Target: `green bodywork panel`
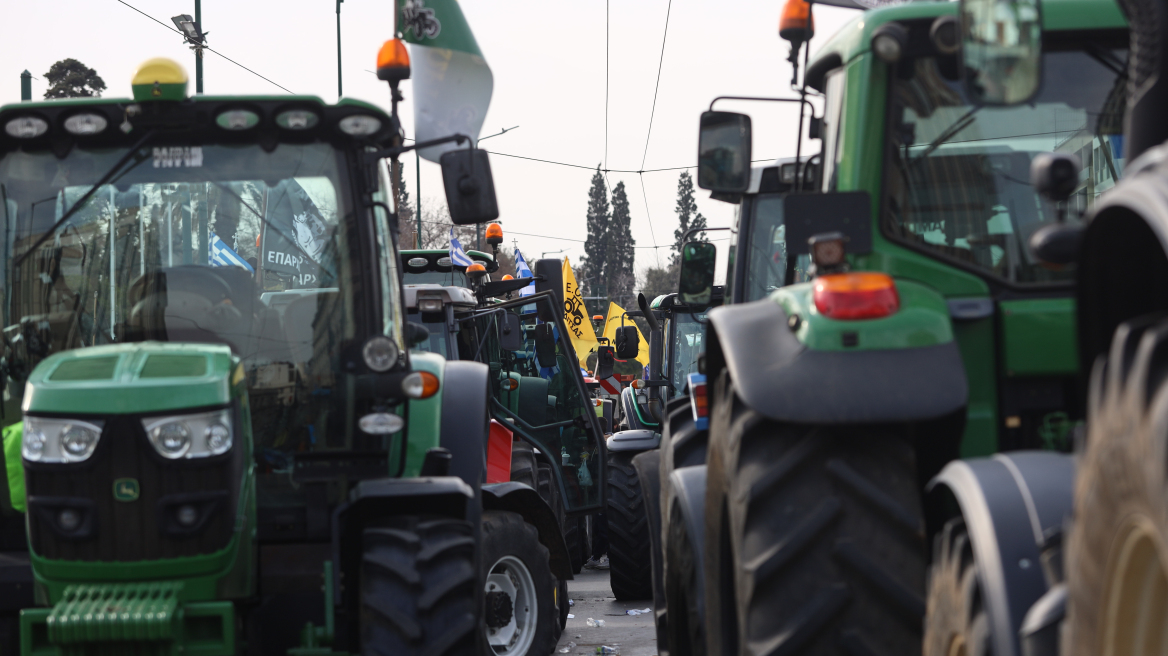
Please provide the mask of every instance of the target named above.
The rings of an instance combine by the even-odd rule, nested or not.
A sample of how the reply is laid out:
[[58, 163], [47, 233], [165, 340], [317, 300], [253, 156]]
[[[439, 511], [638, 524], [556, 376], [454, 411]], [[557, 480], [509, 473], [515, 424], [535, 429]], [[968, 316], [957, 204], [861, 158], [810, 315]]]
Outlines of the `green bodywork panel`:
[[11, 508], [19, 512], [26, 512], [27, 505], [22, 458], [22, 434], [23, 422], [19, 422], [3, 428], [3, 446], [7, 485], [9, 493], [9, 500]]
[[62, 656], [73, 653], [126, 653], [127, 644], [133, 644], [133, 653], [144, 654], [206, 656], [228, 656], [236, 652], [236, 625], [234, 607], [231, 602], [182, 602], [184, 583], [162, 581], [149, 583], [74, 585], [67, 588], [62, 599], [51, 608], [27, 609], [21, 612], [22, 656]]
[[953, 330], [962, 359], [968, 384], [968, 399], [965, 430], [959, 453], [964, 458], [990, 455], [998, 451], [999, 402], [995, 352], [995, 322], [993, 316], [972, 321], [953, 321]]
[[[770, 297], [782, 307], [787, 316], [797, 315], [802, 319], [795, 336], [810, 349], [828, 351], [880, 350], [924, 347], [947, 343], [953, 341], [953, 334], [945, 300], [933, 289], [908, 280], [895, 280], [900, 299], [900, 310], [887, 317], [865, 320], [837, 320], [826, 317], [819, 313], [813, 301], [813, 283], [801, 283], [777, 289]], [[843, 333], [854, 333], [858, 338], [857, 346], [843, 347]]]
[[1000, 306], [1003, 334], [1006, 376], [1069, 375], [1076, 373], [1079, 367], [1075, 323], [1075, 301], [1071, 298], [1053, 298], [1001, 301]]
[[157, 342], [140, 342], [94, 347], [57, 353], [43, 360], [29, 377], [23, 403], [25, 413], [114, 414], [142, 414], [225, 405], [232, 400], [231, 380], [237, 364], [227, 346]]
[[[414, 351], [409, 354], [411, 371], [432, 373], [439, 378], [439, 392], [427, 399], [415, 399], [408, 401], [407, 428], [407, 454], [403, 477], [416, 477], [420, 474], [426, 451], [440, 445], [442, 402], [442, 386], [444, 382], [445, 360], [441, 355]], [[401, 447], [398, 441], [401, 437], [400, 431], [392, 440], [390, 446], [390, 474], [396, 472], [398, 465], [396, 459]]]
[[[239, 439], [233, 448], [252, 454], [253, 445], [245, 376], [239, 362], [225, 345], [159, 342], [143, 342], [84, 348], [55, 354], [42, 361], [29, 377], [24, 398], [25, 412], [110, 415], [166, 412], [238, 404], [243, 410]], [[254, 485], [255, 470], [249, 458], [240, 486], [243, 492], [236, 501], [236, 529], [227, 546], [220, 551], [187, 557], [136, 562], [63, 561], [44, 558], [30, 550], [39, 603], [60, 603], [70, 585], [86, 583], [181, 581], [180, 601], [207, 601], [248, 596], [254, 592], [253, 560], [256, 508]]]

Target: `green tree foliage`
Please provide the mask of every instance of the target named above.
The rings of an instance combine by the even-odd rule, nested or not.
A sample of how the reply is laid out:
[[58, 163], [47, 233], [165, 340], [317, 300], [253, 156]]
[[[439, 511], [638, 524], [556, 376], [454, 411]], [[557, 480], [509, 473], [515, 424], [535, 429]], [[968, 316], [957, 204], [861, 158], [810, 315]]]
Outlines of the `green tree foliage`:
[[679, 278], [679, 266], [675, 263], [664, 267], [649, 267], [643, 271], [642, 278], [641, 291], [650, 302], [658, 296], [676, 292]]
[[604, 177], [599, 166], [592, 178], [589, 193], [586, 219], [587, 237], [584, 248], [585, 252], [577, 276], [579, 283], [588, 291], [588, 295], [599, 296], [607, 295], [605, 275], [608, 263], [611, 217]]
[[[686, 232], [692, 229], [699, 229], [707, 227], [706, 219], [698, 210], [694, 194], [694, 187], [691, 174], [687, 171], [683, 171], [679, 176], [677, 202], [675, 209], [679, 222], [679, 228], [674, 232], [675, 241], [672, 249], [671, 264], [677, 265]], [[704, 231], [694, 236], [698, 240], [705, 240], [707, 235]]]
[[612, 190], [612, 217], [609, 228], [606, 276], [608, 297], [624, 307], [633, 299], [633, 291], [636, 281], [634, 265], [635, 251], [635, 241], [631, 234], [631, 215], [625, 185], [622, 180]]
[[99, 97], [106, 88], [106, 84], [95, 70], [72, 58], [68, 58], [55, 62], [44, 76], [49, 85], [44, 95], [45, 99], [53, 99], [83, 97]]

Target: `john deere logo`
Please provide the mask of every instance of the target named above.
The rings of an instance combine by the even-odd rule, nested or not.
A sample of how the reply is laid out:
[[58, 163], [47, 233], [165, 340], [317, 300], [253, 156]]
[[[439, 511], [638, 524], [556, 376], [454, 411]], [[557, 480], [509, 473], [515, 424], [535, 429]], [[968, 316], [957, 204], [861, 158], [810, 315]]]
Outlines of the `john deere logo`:
[[121, 478], [114, 481], [113, 495], [116, 500], [124, 502], [131, 502], [137, 500], [140, 492], [138, 480], [131, 478]]

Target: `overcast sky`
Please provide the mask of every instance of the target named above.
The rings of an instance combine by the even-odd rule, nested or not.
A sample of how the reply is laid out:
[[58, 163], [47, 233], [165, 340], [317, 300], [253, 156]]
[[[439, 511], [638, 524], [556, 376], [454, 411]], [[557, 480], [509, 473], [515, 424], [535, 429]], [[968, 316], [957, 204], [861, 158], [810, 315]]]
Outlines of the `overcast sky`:
[[[494, 75], [494, 93], [482, 136], [515, 126], [520, 129], [482, 142], [490, 152], [504, 229], [529, 259], [561, 249], [577, 263], [586, 236], [585, 213], [592, 171], [503, 157], [504, 153], [595, 168], [606, 159], [606, 6], [608, 13], [607, 168], [637, 170], [694, 165], [699, 115], [717, 95], [791, 96], [788, 45], [777, 36], [780, 0], [672, 0], [651, 136], [645, 151], [669, 0], [587, 0], [531, 3], [465, 0], [460, 3]], [[194, 56], [177, 35], [117, 0], [6, 1], [0, 36], [0, 104], [19, 101], [19, 74], [26, 69], [34, 75], [34, 99], [44, 96], [44, 74], [55, 60], [72, 57], [97, 70], [108, 86], [105, 96], [129, 96], [131, 76], [139, 63], [156, 55], [176, 58], [194, 77]], [[295, 93], [314, 94], [330, 102], [337, 99], [336, 3], [332, 0], [202, 0], [203, 27], [212, 48]], [[348, 0], [341, 5], [343, 79], [345, 95], [388, 106], [388, 88], [371, 73], [380, 43], [393, 36], [393, 4], [388, 0]], [[609, 173], [612, 186], [623, 180], [629, 189], [633, 234], [638, 247], [636, 271], [666, 259], [677, 223], [674, 207], [679, 170], [649, 173]], [[797, 114], [789, 106], [771, 103], [720, 103], [718, 108], [737, 109], [753, 115], [755, 159], [794, 155]], [[209, 52], [203, 64], [206, 94], [285, 93], [282, 89]], [[170, 16], [194, 12], [193, 0], [125, 0], [130, 5], [170, 26]], [[816, 5], [816, 36], [813, 51], [857, 12]], [[698, 204], [711, 226], [728, 225], [734, 209], [698, 189]], [[421, 162], [422, 203], [442, 203], [439, 166]], [[403, 121], [408, 135], [412, 129], [409, 82], [404, 85]], [[408, 158], [405, 176], [413, 198], [416, 178], [413, 158]]]

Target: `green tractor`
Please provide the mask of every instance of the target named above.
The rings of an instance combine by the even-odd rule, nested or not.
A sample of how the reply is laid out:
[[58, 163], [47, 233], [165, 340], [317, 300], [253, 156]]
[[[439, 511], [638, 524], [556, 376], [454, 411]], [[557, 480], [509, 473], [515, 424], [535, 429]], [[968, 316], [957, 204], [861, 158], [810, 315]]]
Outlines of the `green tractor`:
[[[1164, 364], [1168, 299], [1168, 206], [1165, 202], [1165, 83], [1162, 74], [1168, 64], [1163, 45], [1168, 35], [1168, 4], [1160, 0], [1125, 0], [1120, 6], [1132, 26], [1130, 41], [1112, 46], [1122, 75], [1113, 104], [1123, 116], [1122, 125], [1108, 116], [1109, 130], [1098, 141], [1123, 162], [1122, 179], [1082, 213], [1084, 152], [1061, 151], [1034, 161], [1029, 179], [1036, 189], [1067, 214], [1066, 220], [1031, 237], [1032, 251], [1051, 266], [1070, 267], [1077, 273], [1077, 343], [1087, 424], [1075, 428], [1075, 455], [1029, 452], [951, 462], [931, 484], [931, 499], [940, 519], [929, 583], [925, 654], [1027, 654], [1032, 656], [1163, 653], [1168, 647], [1168, 475]], [[1046, 14], [1049, 4], [964, 0], [960, 10], [964, 22], [963, 67], [985, 79], [987, 87], [1012, 90], [1002, 104], [1025, 105], [1040, 85], [1042, 67], [997, 65], [1009, 61], [1043, 60], [1052, 35], [1048, 29], [1021, 43], [1005, 37], [1027, 29], [1021, 18]]]
[[[403, 285], [432, 284], [447, 286], [471, 287], [471, 283], [466, 274], [465, 268], [452, 264], [447, 250], [433, 249], [401, 250], [402, 271]], [[485, 269], [492, 271], [496, 269], [495, 260], [491, 254], [475, 250], [470, 250], [465, 253], [476, 263], [483, 265]]]
[[[23, 488], [35, 606], [20, 611], [20, 651], [24, 655], [129, 653], [270, 654], [543, 654], [555, 644], [562, 591], [555, 580], [570, 576], [553, 512], [525, 485], [484, 486], [491, 385], [487, 366], [407, 350], [426, 333], [404, 319], [389, 159], [404, 151], [397, 117], [366, 103], [345, 99], [332, 106], [310, 96], [186, 97], [186, 74], [172, 61], [151, 59], [134, 78], [134, 99], [86, 99], [0, 106], [0, 212], [4, 213], [3, 264], [4, 403], [6, 455], [24, 463], [5, 470], [23, 476]], [[443, 154], [443, 174], [459, 192], [448, 200], [456, 223], [476, 223], [497, 217], [487, 155], [473, 148]], [[402, 71], [388, 71], [396, 103]]]
[[[658, 623], [670, 655], [761, 653], [918, 653], [921, 649], [930, 538], [941, 529], [942, 514], [926, 513], [925, 487], [953, 459], [1028, 448], [1070, 449], [1070, 427], [1084, 416], [1078, 385], [1073, 273], [1044, 265], [1027, 245], [1033, 234], [1060, 221], [1061, 213], [1027, 184], [1032, 160], [1052, 150], [1083, 153], [1076, 203], [1085, 208], [1118, 178], [1123, 154], [1113, 149], [1121, 125], [1127, 22], [1115, 4], [1106, 0], [1046, 0], [1031, 31], [1043, 30], [1039, 93], [1023, 106], [995, 106], [994, 94], [1010, 95], [986, 79], [963, 80], [956, 3], [919, 2], [868, 10], [821, 47], [804, 69], [803, 84], [823, 95], [823, 113], [810, 119], [810, 134], [822, 141], [820, 153], [752, 171], [749, 116], [712, 109], [701, 116], [698, 184], [739, 207], [727, 278], [726, 305], [710, 311], [703, 373], [690, 381], [691, 403], [667, 406], [659, 474], [665, 612]], [[713, 246], [694, 242], [683, 246], [679, 298], [698, 305], [710, 296], [714, 275]], [[796, 0], [785, 10], [781, 32], [795, 41], [794, 62], [810, 28], [806, 3]], [[689, 467], [663, 466], [670, 452], [699, 443], [703, 462]], [[801, 108], [806, 98], [787, 99]]]
[[650, 303], [641, 295], [638, 300], [641, 310], [629, 315], [644, 317], [649, 325], [649, 362], [645, 377], [622, 390], [619, 399], [620, 429], [607, 439], [608, 463], [608, 496], [607, 513], [611, 588], [617, 600], [654, 599], [654, 590], [662, 591], [661, 561], [652, 554], [659, 552], [660, 524], [658, 518], [659, 486], [637, 473], [641, 470], [652, 471], [651, 479], [656, 479], [660, 459], [661, 423], [666, 403], [685, 394], [688, 374], [696, 371], [699, 355], [703, 350], [707, 307], [721, 305], [723, 288], [715, 286], [712, 300], [702, 309], [696, 310], [678, 302], [676, 293], [658, 296]]
[[[405, 299], [409, 320], [427, 328], [429, 335], [414, 348], [451, 359], [477, 361], [488, 365], [496, 378], [491, 390], [495, 406], [486, 482], [519, 481], [531, 486], [554, 512], [562, 531], [573, 575], [589, 557], [588, 514], [598, 511], [593, 494], [580, 496], [582, 453], [591, 471], [600, 466], [600, 438], [606, 432], [600, 424], [578, 368], [569, 366], [567, 333], [562, 314], [553, 310], [563, 306], [555, 280], [542, 275], [534, 279], [487, 281], [489, 266], [482, 271], [471, 271], [466, 286], [426, 283], [404, 285]], [[557, 271], [558, 260], [535, 263], [538, 271]], [[556, 424], [569, 420], [585, 422], [586, 430], [577, 425], [556, 429]], [[540, 293], [519, 297], [518, 290], [533, 285]], [[414, 251], [402, 253], [402, 259], [418, 257]], [[524, 423], [506, 412], [517, 413]], [[586, 480], [601, 480], [589, 474]], [[428, 255], [445, 255], [441, 250]], [[552, 366], [537, 366], [550, 361]]]

